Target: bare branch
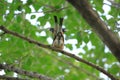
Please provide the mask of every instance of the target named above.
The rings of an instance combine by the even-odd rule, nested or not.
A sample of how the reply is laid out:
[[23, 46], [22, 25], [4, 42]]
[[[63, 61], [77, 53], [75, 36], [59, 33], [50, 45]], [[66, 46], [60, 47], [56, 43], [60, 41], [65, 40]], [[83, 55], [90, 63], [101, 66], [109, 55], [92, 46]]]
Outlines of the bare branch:
[[0, 75], [0, 80], [2, 79], [3, 80], [27, 80], [29, 79], [24, 79], [15, 77], [11, 77], [3, 75]]
[[11, 65], [5, 64], [0, 64], [0, 69], [4, 69], [9, 70], [15, 72], [19, 74], [26, 75], [30, 77], [37, 78], [41, 80], [52, 80], [46, 76], [45, 76], [41, 74], [39, 74], [35, 72], [29, 72], [15, 67]]
[[61, 52], [63, 54], [75, 59], [76, 60], [80, 62], [82, 62], [98, 70], [102, 72], [112, 79], [113, 80], [117, 80], [114, 76], [106, 71], [101, 67], [96, 65], [81, 58], [72, 53], [59, 49], [51, 47], [53, 46], [43, 44], [29, 38], [25, 37], [24, 36], [17, 33], [9, 30], [4, 27], [5, 26], [0, 26], [0, 29], [4, 31], [4, 32], [12, 35], [20, 38], [27, 41], [28, 42], [32, 43], [44, 48], [50, 49], [54, 51]]

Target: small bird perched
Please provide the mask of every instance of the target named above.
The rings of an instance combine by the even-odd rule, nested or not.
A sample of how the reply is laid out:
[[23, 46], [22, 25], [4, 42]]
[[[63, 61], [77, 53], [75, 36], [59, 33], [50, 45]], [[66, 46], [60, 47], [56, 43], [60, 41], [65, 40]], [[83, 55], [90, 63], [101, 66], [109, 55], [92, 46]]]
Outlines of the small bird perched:
[[54, 28], [50, 28], [50, 30], [53, 34], [53, 41], [52, 46], [56, 48], [63, 49], [64, 47], [64, 38], [63, 34], [65, 31], [66, 30], [62, 28], [63, 20], [63, 18], [60, 18], [59, 21], [59, 25], [58, 22], [57, 16], [54, 16], [55, 26]]

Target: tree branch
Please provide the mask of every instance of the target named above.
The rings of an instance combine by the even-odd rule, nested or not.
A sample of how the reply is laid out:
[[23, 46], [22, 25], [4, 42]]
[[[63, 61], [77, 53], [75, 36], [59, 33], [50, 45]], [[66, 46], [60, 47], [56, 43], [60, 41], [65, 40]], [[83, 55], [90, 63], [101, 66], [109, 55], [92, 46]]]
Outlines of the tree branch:
[[76, 60], [80, 62], [82, 62], [100, 71], [107, 75], [107, 76], [113, 80], [117, 80], [114, 76], [106, 71], [101, 67], [96, 65], [81, 58], [72, 53], [65, 51], [60, 49], [54, 48], [53, 47], [49, 45], [45, 45], [36, 41], [29, 38], [25, 37], [24, 36], [17, 33], [9, 30], [4, 27], [5, 26], [0, 26], [0, 29], [4, 31], [4, 32], [12, 35], [20, 38], [27, 41], [28, 42], [32, 43], [44, 48], [50, 49], [54, 51], [61, 52], [63, 54], [75, 59]]
[[20, 74], [29, 76], [30, 77], [37, 78], [41, 80], [52, 80], [46, 76], [45, 76], [41, 74], [39, 74], [35, 72], [29, 72], [15, 67], [11, 65], [5, 64], [0, 64], [0, 69], [4, 69], [12, 71]]
[[109, 29], [108, 28], [106, 24], [102, 21], [96, 11], [92, 9], [91, 5], [88, 3], [88, 0], [66, 0], [73, 5], [76, 9], [76, 10], [80, 11], [79, 12], [82, 16], [87, 22], [91, 27], [91, 29], [92, 27], [94, 31], [95, 29], [95, 31], [101, 39], [108, 47], [111, 51], [112, 53], [118, 60], [120, 63], [120, 41], [118, 37], [119, 36], [117, 36]]
[[29, 80], [27, 79], [23, 79], [15, 77], [11, 77], [2, 75], [0, 75], [0, 80], [2, 79], [3, 80]]

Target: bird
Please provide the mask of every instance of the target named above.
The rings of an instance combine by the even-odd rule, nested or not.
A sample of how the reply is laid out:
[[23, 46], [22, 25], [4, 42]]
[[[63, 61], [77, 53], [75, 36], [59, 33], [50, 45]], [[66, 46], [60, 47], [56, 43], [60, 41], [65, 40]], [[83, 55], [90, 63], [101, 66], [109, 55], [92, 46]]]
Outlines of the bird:
[[64, 47], [64, 36], [63, 35], [65, 31], [65, 28], [62, 28], [63, 20], [63, 18], [59, 18], [59, 24], [58, 21], [57, 16], [54, 16], [55, 27], [54, 28], [50, 28], [50, 30], [53, 34], [53, 38], [52, 47], [60, 49], [63, 49]]

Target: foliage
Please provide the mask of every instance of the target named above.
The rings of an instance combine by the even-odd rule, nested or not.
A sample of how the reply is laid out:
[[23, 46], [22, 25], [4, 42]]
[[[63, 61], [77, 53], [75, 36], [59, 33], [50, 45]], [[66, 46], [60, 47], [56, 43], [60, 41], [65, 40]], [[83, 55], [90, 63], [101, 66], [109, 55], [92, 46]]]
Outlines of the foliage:
[[[25, 36], [45, 44], [49, 44], [53, 41], [51, 41], [52, 35], [47, 28], [49, 27], [49, 24], [53, 28], [54, 24], [53, 16], [56, 15], [59, 17], [64, 17], [64, 27], [68, 30], [65, 34], [65, 50], [68, 50], [88, 61], [100, 66], [115, 76], [120, 78], [120, 71], [119, 66], [120, 66], [115, 58], [108, 49], [102, 42], [100, 39], [94, 32], [82, 17], [69, 3], [64, 0], [27, 0], [24, 4], [24, 1], [20, 0], [14, 0], [11, 2], [7, 2], [10, 0], [1, 0], [0, 3], [0, 25], [4, 25], [5, 26], [10, 30], [14, 31]], [[85, 64], [77, 62], [77, 61], [61, 54], [62, 53], [57, 53], [50, 50], [45, 49], [29, 43], [21, 39], [14, 36], [7, 34], [5, 34], [0, 36], [0, 59], [1, 63], [6, 63], [13, 64], [23, 69], [40, 73], [48, 76], [53, 78], [57, 80], [87, 80], [85, 79], [91, 80], [95, 80], [99, 78], [101, 73], [95, 69]], [[103, 13], [106, 11], [103, 8], [104, 4], [105, 5], [103, 0], [91, 0], [91, 4], [93, 8], [97, 11], [105, 23], [110, 26], [110, 28], [118, 34], [119, 30], [118, 29], [118, 24], [117, 24], [119, 21], [120, 9], [116, 9], [116, 8], [112, 6], [108, 6], [111, 8], [107, 14]], [[10, 75], [13, 76], [13, 73], [6, 71], [6, 75]], [[76, 43], [74, 43], [68, 42], [71, 40], [76, 40]], [[112, 16], [109, 18], [106, 16], [107, 15]], [[23, 76], [22, 76], [18, 74], [19, 77], [25, 77]], [[3, 31], [0, 31], [1, 35]], [[36, 21], [36, 23], [32, 22]], [[45, 33], [44, 35], [42, 34]]]

